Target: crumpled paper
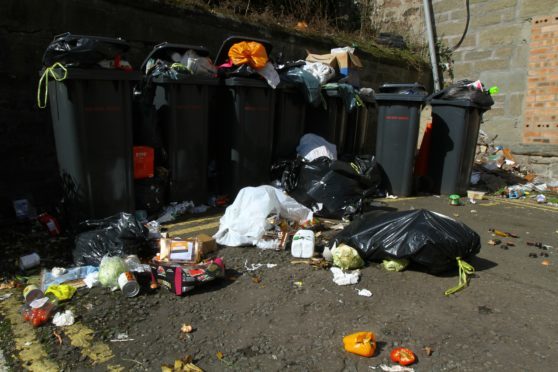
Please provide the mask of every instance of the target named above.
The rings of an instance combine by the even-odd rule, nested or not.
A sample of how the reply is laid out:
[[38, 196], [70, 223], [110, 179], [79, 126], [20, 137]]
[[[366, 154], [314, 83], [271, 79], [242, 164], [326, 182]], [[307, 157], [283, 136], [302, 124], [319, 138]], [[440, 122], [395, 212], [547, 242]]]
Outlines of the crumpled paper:
[[337, 267], [331, 267], [330, 270], [334, 275], [333, 280], [337, 285], [349, 285], [358, 283], [360, 276], [360, 270], [349, 271], [345, 272], [341, 269]]
[[71, 310], [67, 310], [64, 312], [59, 312], [55, 314], [53, 319], [52, 322], [53, 324], [60, 327], [65, 326], [69, 326], [75, 323], [75, 317], [72, 311]]

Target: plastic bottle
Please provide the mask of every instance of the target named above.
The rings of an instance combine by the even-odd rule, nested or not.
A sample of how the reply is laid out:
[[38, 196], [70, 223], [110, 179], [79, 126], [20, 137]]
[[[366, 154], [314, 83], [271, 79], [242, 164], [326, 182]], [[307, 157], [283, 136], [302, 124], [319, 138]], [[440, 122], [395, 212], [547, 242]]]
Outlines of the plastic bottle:
[[291, 250], [292, 256], [302, 258], [309, 258], [313, 257], [314, 253], [315, 238], [313, 230], [300, 230], [295, 233], [292, 241]]

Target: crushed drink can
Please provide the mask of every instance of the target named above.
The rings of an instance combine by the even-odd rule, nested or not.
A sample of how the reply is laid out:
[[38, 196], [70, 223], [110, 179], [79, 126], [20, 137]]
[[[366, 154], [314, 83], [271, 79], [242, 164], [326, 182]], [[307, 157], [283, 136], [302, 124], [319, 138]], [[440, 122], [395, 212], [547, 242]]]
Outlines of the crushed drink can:
[[140, 286], [135, 277], [133, 273], [129, 271], [119, 274], [118, 280], [118, 284], [123, 294], [127, 297], [134, 297], [139, 294]]

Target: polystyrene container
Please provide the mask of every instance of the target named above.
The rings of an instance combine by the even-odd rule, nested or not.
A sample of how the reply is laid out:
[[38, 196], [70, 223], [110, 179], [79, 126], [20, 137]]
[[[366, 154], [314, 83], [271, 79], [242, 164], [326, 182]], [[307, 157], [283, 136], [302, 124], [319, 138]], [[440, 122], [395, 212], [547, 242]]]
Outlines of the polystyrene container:
[[313, 257], [314, 253], [314, 249], [315, 239], [314, 232], [310, 230], [299, 230], [294, 234], [291, 249], [292, 256], [300, 258], [309, 258]]

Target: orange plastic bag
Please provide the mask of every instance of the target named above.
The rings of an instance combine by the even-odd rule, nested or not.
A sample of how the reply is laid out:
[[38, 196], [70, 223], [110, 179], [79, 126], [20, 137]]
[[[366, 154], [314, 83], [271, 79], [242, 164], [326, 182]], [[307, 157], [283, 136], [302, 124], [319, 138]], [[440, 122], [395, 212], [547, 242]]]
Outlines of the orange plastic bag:
[[349, 352], [362, 356], [367, 357], [373, 356], [376, 348], [376, 343], [374, 334], [371, 332], [358, 332], [348, 335], [343, 338], [344, 349]]
[[229, 50], [228, 55], [234, 65], [248, 64], [251, 68], [259, 69], [264, 67], [268, 61], [267, 53], [265, 47], [261, 43], [255, 42], [244, 42], [235, 43]]

